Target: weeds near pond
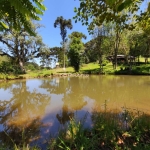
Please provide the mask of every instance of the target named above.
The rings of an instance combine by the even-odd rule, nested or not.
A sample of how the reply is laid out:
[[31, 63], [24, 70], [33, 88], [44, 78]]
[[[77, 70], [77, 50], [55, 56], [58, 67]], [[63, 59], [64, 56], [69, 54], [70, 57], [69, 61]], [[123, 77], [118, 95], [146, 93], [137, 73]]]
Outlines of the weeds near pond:
[[2, 143], [0, 143], [0, 150], [7, 150], [5, 149], [10, 150], [41, 150], [36, 146], [35, 146], [31, 148], [29, 145], [30, 144], [26, 144], [25, 139], [24, 129], [23, 128], [22, 135], [22, 143], [24, 144], [18, 145], [16, 144], [14, 140], [10, 137], [8, 133], [5, 131], [4, 132], [8, 138], [9, 138], [12, 143], [13, 146], [9, 146], [12, 144], [8, 145], [6, 143], [6, 145]]
[[61, 131], [58, 138], [54, 140], [50, 143], [53, 147], [49, 148], [52, 150], [58, 149], [57, 150], [63, 149], [64, 150], [123, 150], [121, 149], [128, 150], [132, 150], [130, 149], [137, 150], [149, 150], [150, 148], [150, 116], [149, 116], [138, 110], [131, 110], [125, 107], [122, 108], [122, 112], [117, 112], [115, 113], [107, 110], [107, 101], [105, 101], [104, 108], [106, 109], [102, 110], [104, 111], [98, 112], [95, 110], [93, 111], [92, 116], [93, 127], [91, 129], [87, 129], [83, 128], [83, 123], [85, 122], [78, 121], [77, 123], [76, 119], [71, 119], [70, 123], [65, 131]]

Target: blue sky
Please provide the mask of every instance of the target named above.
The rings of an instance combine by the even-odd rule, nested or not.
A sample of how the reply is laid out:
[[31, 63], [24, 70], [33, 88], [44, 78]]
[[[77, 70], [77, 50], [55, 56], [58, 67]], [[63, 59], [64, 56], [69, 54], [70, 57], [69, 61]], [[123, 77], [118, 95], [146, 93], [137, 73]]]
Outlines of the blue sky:
[[91, 39], [91, 35], [89, 35], [87, 30], [87, 26], [82, 26], [81, 22], [79, 22], [75, 23], [75, 22], [73, 19], [73, 18], [75, 15], [74, 11], [74, 7], [78, 7], [79, 5], [79, 1], [77, 0], [45, 0], [44, 3], [44, 4], [47, 8], [47, 9], [42, 17], [41, 16], [42, 20], [39, 23], [45, 26], [39, 29], [39, 33], [42, 37], [43, 38], [43, 42], [50, 47], [59, 46], [60, 46], [60, 42], [62, 41], [60, 34], [60, 29], [58, 28], [54, 28], [54, 23], [57, 17], [62, 16], [66, 19], [72, 19], [73, 28], [72, 30], [68, 29], [67, 31], [67, 35], [73, 33], [71, 32], [76, 31], [84, 33], [87, 37], [87, 39], [82, 42], [84, 42], [88, 41]]
[[[75, 19], [74, 21], [73, 18], [75, 15], [74, 11], [74, 7], [79, 7], [80, 3], [79, 4], [79, 0], [44, 0], [44, 4], [47, 8], [47, 9], [42, 17], [41, 15], [42, 20], [39, 23], [45, 26], [46, 27], [42, 27], [39, 31], [39, 34], [42, 36], [43, 40], [44, 43], [50, 47], [60, 46], [60, 42], [62, 41], [60, 34], [60, 29], [58, 28], [54, 28], [54, 23], [57, 17], [62, 16], [65, 18], [63, 19], [72, 19], [73, 29], [71, 30], [68, 29], [67, 31], [67, 35], [73, 33], [71, 32], [76, 31], [84, 33], [87, 37], [87, 39], [82, 41], [85, 42], [86, 42], [90, 40], [91, 39], [91, 35], [89, 35], [87, 30], [87, 26], [82, 26], [81, 22], [79, 22], [75, 23]], [[150, 0], [146, 0], [142, 3], [144, 4], [141, 6], [143, 10], [146, 8], [147, 8], [147, 2]]]

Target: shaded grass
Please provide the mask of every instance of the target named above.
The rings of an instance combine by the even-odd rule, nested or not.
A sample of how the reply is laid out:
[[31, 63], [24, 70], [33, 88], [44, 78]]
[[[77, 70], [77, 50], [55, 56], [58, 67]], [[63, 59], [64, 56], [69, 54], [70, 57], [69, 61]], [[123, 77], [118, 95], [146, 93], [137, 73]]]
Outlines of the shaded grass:
[[150, 148], [150, 116], [145, 114], [142, 112], [138, 110], [134, 110], [130, 111], [126, 108], [123, 108], [123, 110], [120, 114], [120, 112], [113, 113], [108, 111], [106, 111], [106, 104], [105, 106], [105, 110], [100, 112], [95, 110], [93, 111], [92, 115], [92, 119], [93, 125], [91, 129], [87, 129], [83, 128], [83, 123], [82, 121], [78, 121], [74, 119], [71, 119], [70, 123], [66, 129], [66, 130], [61, 131], [58, 138], [52, 141], [49, 148], [51, 150], [56, 150], [54, 149], [61, 150], [61, 149], [68, 150], [124, 150], [132, 150], [130, 149], [136, 150], [140, 149], [145, 150], [149, 150]]
[[[127, 74], [136, 75], [150, 75], [150, 64], [143, 64], [139, 65], [133, 65], [131, 70], [127, 69], [124, 68], [126, 67], [122, 67], [122, 69], [115, 71], [115, 74], [120, 74], [127, 75], [125, 74], [129, 75]], [[129, 68], [128, 65], [127, 67]]]

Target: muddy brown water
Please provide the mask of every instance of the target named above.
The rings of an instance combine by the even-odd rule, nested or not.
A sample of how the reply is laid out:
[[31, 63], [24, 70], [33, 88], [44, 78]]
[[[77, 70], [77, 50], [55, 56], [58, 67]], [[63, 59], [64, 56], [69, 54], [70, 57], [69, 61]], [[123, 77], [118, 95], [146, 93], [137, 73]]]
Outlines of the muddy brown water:
[[[62, 127], [68, 123], [70, 116], [74, 116], [79, 119], [83, 118], [88, 111], [89, 114], [86, 119], [85, 124], [86, 127], [90, 127], [92, 123], [90, 116], [94, 109], [101, 111], [105, 109], [110, 110], [122, 110], [122, 107], [139, 110], [150, 114], [150, 76], [83, 76], [81, 77], [64, 77], [58, 78], [38, 79], [20, 80], [4, 82], [0, 82], [0, 140], [7, 143], [7, 139], [13, 138], [14, 142], [19, 143], [22, 138], [22, 133], [26, 135], [25, 141], [39, 145], [42, 145], [46, 143], [50, 137], [54, 137], [57, 136], [58, 132]], [[104, 103], [106, 102], [107, 106], [108, 107], [104, 108]]]

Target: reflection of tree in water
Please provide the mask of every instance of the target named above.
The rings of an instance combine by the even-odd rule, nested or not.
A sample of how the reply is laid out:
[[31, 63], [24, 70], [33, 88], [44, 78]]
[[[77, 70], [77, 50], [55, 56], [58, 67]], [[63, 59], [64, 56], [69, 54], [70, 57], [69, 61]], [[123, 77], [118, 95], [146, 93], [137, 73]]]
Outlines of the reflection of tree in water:
[[86, 88], [83, 82], [84, 81], [85, 81], [84, 79], [76, 77], [72, 77], [70, 78], [54, 78], [50, 80], [45, 80], [41, 81], [43, 82], [41, 86], [40, 87], [45, 89], [52, 94], [62, 94], [64, 95], [62, 100], [63, 100], [65, 107], [67, 104], [68, 108], [75, 110], [80, 110], [88, 103], [84, 101], [84, 96], [83, 92], [84, 88]]
[[73, 112], [68, 112], [68, 106], [67, 105], [63, 105], [62, 112], [61, 116], [60, 114], [57, 114], [56, 116], [57, 118], [60, 123], [61, 124], [65, 124], [67, 122], [72, 118], [73, 118], [74, 114]]
[[16, 80], [13, 80], [9, 81], [10, 82], [6, 81], [0, 82], [0, 88], [4, 89], [5, 90], [14, 88], [13, 87], [13, 85], [18, 83], [20, 81], [17, 82]]
[[1, 143], [5, 144], [6, 146], [10, 146], [10, 147], [14, 146], [14, 142], [16, 145], [23, 146], [23, 144], [27, 145], [29, 143], [40, 138], [40, 134], [39, 136], [40, 130], [41, 125], [42, 127], [42, 122], [40, 122], [40, 118], [35, 118], [34, 120], [26, 122], [24, 125], [18, 125], [20, 126], [13, 125], [9, 125], [9, 123], [6, 127], [5, 125], [4, 131], [1, 131], [0, 133], [1, 139]]
[[68, 105], [68, 107], [72, 110], [76, 110], [74, 111], [81, 110], [87, 103], [88, 102], [84, 100], [84, 96], [85, 96], [83, 92], [84, 90], [84, 88], [82, 78], [81, 79], [79, 78], [74, 77], [76, 78], [71, 78], [69, 82], [70, 87], [68, 91], [64, 94], [64, 96], [63, 100], [66, 105]]
[[10, 88], [11, 92], [14, 96], [8, 101], [0, 101], [0, 122], [3, 126], [3, 130], [11, 137], [9, 138], [2, 130], [0, 133], [1, 138], [1, 142], [6, 143], [8, 139], [12, 138], [16, 143], [17, 143], [22, 140], [21, 135], [22, 137], [23, 130], [24, 128], [25, 142], [29, 142], [33, 136], [34, 135], [39, 136], [39, 128], [40, 128], [42, 124], [40, 121], [40, 115], [45, 113], [45, 107], [46, 107], [48, 103], [49, 105], [50, 97], [45, 94], [37, 93], [35, 89], [32, 93], [31, 93], [26, 85], [26, 81], [22, 81], [15, 84], [13, 88]]
[[42, 83], [40, 87], [41, 88], [45, 89], [49, 92], [55, 94], [63, 94], [68, 90], [69, 90], [70, 85], [69, 84], [69, 80], [66, 78], [53, 78], [49, 80], [42, 80]]
[[58, 119], [60, 123], [64, 124], [68, 121], [74, 116], [74, 112], [82, 109], [87, 103], [88, 102], [84, 101], [84, 95], [82, 94], [83, 88], [82, 83], [81, 83], [79, 78], [70, 78], [68, 81], [68, 88], [67, 86], [65, 93], [64, 91], [64, 96], [62, 100], [63, 100], [64, 104], [62, 109], [62, 113], [61, 115], [57, 114], [57, 119]]
[[[86, 86], [85, 91], [84, 89], [84, 94], [91, 98], [91, 99], [95, 99], [95, 103], [96, 101], [99, 105], [99, 102], [103, 102], [106, 100], [111, 100], [112, 102], [116, 102], [117, 106], [120, 102], [121, 105], [123, 101], [124, 102], [128, 103], [128, 101], [134, 101], [134, 99], [138, 98], [144, 98], [144, 97], [148, 99], [149, 97], [149, 88], [146, 89], [143, 87], [145, 87], [145, 84], [143, 82], [145, 81], [144, 78], [147, 79], [149, 78], [135, 77], [117, 76], [91, 76], [91, 77], [89, 81], [91, 81], [87, 84], [91, 86]], [[143, 91], [141, 93], [141, 89], [144, 89]]]

